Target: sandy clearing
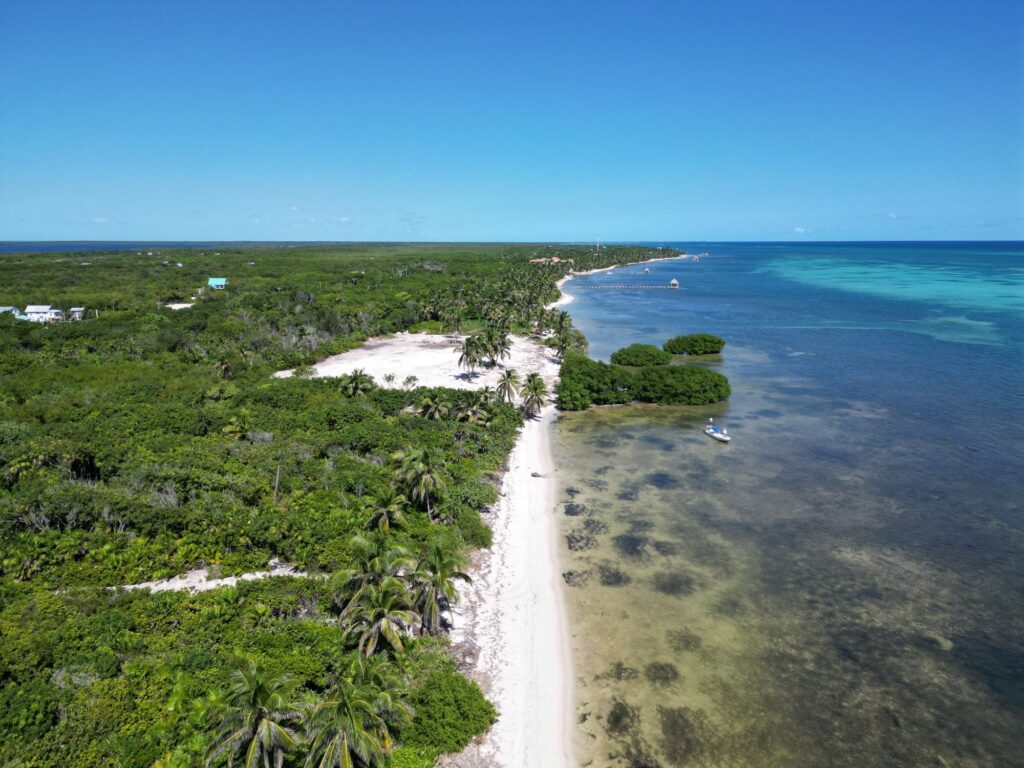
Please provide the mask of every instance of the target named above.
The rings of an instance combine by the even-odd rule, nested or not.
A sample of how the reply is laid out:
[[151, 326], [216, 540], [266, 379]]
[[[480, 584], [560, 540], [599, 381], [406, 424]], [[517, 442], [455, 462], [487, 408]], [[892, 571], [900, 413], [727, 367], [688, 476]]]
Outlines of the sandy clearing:
[[147, 589], [153, 592], [186, 591], [194, 594], [236, 584], [241, 581], [248, 581], [277, 576], [297, 576], [306, 577], [310, 575], [291, 566], [271, 561], [269, 570], [248, 573], [222, 578], [209, 578], [209, 569], [205, 568], [195, 569], [184, 574], [166, 579], [121, 586], [116, 588], [127, 590]]
[[[416, 376], [416, 386], [474, 389], [486, 386], [495, 387], [500, 373], [507, 368], [514, 368], [522, 379], [532, 372], [540, 373], [550, 391], [557, 380], [558, 363], [552, 350], [525, 337], [514, 335], [510, 337], [512, 343], [511, 356], [496, 367], [478, 369], [476, 376], [471, 378], [458, 365], [458, 350], [466, 335], [416, 334], [400, 333], [393, 336], [370, 339], [361, 347], [328, 358], [314, 366], [314, 378], [343, 376], [361, 368], [380, 385], [386, 386], [384, 376], [394, 374], [393, 387], [401, 387], [408, 376]], [[280, 378], [292, 376], [293, 370], [276, 372], [274, 376]]]

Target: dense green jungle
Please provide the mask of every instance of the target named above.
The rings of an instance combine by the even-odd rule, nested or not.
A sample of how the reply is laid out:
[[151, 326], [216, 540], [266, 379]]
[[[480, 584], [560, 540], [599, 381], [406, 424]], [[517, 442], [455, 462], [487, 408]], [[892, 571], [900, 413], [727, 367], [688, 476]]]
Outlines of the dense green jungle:
[[[442, 753], [458, 750], [493, 721], [496, 712], [446, 653], [446, 617], [472, 548], [489, 545], [486, 513], [524, 415], [507, 395], [419, 388], [414, 380], [382, 383], [356, 374], [342, 379], [271, 378], [276, 370], [307, 365], [375, 336], [408, 330], [541, 334], [562, 353], [583, 343], [564, 313], [546, 309], [571, 258], [577, 271], [650, 258], [649, 249], [529, 245], [388, 245], [261, 246], [0, 256], [0, 305], [85, 306], [85, 321], [38, 324], [0, 314], [0, 751], [3, 766], [55, 766], [352, 765], [431, 766]], [[116, 588], [208, 567], [213, 577], [263, 570], [275, 559], [306, 574], [249, 581], [197, 594]], [[228, 277], [226, 290], [206, 289], [212, 276]], [[192, 307], [174, 312], [166, 304], [195, 301]]]

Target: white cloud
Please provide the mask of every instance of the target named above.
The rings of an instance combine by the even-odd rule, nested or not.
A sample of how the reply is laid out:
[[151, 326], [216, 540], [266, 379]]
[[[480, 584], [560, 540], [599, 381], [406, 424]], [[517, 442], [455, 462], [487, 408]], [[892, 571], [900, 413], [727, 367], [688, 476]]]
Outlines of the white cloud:
[[295, 212], [299, 211], [301, 207], [294, 205], [290, 207], [289, 211]]
[[798, 234], [808, 234], [813, 232], [813, 229], [805, 227], [799, 226], [794, 226], [794, 232]]
[[891, 220], [895, 220], [899, 218], [900, 217], [896, 214], [894, 213], [890, 213], [886, 216]]
[[109, 221], [110, 220], [106, 217], [96, 217], [92, 219], [92, 223], [99, 224], [105, 223]]

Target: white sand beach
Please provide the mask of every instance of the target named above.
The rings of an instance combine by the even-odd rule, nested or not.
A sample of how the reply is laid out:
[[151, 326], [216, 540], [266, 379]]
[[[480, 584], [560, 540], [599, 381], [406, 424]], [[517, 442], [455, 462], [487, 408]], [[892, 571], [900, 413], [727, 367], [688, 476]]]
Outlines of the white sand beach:
[[491, 549], [477, 553], [472, 574], [474, 581], [462, 593], [452, 637], [454, 649], [464, 668], [468, 667], [499, 710], [499, 720], [485, 736], [462, 753], [442, 760], [441, 767], [476, 768], [484, 766], [551, 768], [576, 768], [573, 756], [574, 710], [574, 684], [567, 613], [559, 564], [557, 522], [555, 518], [556, 486], [551, 448], [551, 431], [556, 413], [553, 406], [546, 407], [539, 418], [526, 424], [512, 453], [501, 490], [502, 497], [489, 519], [495, 537]]

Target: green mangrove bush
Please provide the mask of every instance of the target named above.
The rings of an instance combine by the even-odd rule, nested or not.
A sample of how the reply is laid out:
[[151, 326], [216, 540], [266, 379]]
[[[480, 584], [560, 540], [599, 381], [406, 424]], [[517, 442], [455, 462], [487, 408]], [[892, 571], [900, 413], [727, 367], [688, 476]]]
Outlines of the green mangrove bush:
[[653, 345], [637, 343], [620, 349], [613, 353], [610, 358], [612, 364], [634, 367], [665, 365], [671, 361], [671, 354]]
[[675, 355], [687, 354], [696, 355], [719, 353], [726, 345], [725, 340], [717, 336], [706, 333], [697, 333], [688, 335], [682, 335], [671, 338], [664, 343], [665, 352]]

